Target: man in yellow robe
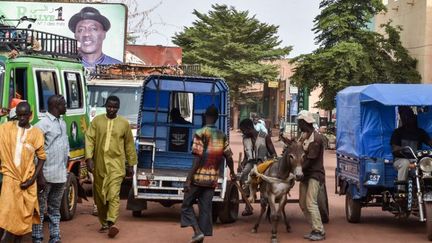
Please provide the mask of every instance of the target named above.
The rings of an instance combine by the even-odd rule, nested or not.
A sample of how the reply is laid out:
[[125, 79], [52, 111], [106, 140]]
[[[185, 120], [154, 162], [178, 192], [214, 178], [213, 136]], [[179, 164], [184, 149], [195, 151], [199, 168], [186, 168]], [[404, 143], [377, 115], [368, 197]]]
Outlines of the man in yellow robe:
[[[27, 102], [21, 102], [17, 107], [17, 121], [13, 121], [0, 125], [0, 170], [3, 175], [3, 182], [0, 197], [0, 228], [7, 232], [4, 237], [11, 234], [15, 238], [15, 242], [20, 242], [20, 237], [32, 231], [32, 223], [40, 223], [39, 208], [37, 197], [37, 185], [34, 183], [42, 168], [46, 157], [44, 149], [44, 137], [41, 131], [37, 127], [32, 127], [29, 123], [32, 114], [30, 106]], [[36, 167], [34, 161], [35, 156], [39, 159]]]
[[93, 190], [94, 200], [97, 206], [99, 220], [102, 226], [99, 232], [104, 232], [108, 231], [108, 235], [111, 239], [118, 234], [119, 230], [114, 224], [115, 224], [119, 215], [120, 197], [120, 188], [127, 168], [128, 177], [133, 174], [133, 165], [137, 164], [137, 157], [135, 149], [133, 136], [128, 121], [124, 118], [117, 115], [120, 105], [120, 99], [116, 96], [109, 96], [106, 102], [106, 113], [95, 117], [86, 133], [86, 160], [89, 171], [93, 173], [94, 177]]

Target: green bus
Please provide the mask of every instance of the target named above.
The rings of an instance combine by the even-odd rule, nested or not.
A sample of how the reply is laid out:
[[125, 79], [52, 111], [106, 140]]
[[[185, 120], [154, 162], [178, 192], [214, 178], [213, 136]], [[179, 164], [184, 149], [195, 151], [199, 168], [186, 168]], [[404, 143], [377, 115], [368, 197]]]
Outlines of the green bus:
[[[22, 29], [11, 26], [0, 25], [0, 107], [9, 108], [13, 99], [27, 100], [31, 106], [33, 113], [32, 124], [36, 123], [45, 116], [48, 108], [47, 101], [50, 96], [56, 94], [62, 95], [66, 98], [67, 110], [64, 119], [67, 125], [70, 147], [70, 159], [67, 166], [69, 172], [66, 190], [62, 201], [61, 212], [62, 220], [69, 220], [73, 218], [76, 208], [78, 197], [86, 197], [82, 184], [89, 181], [84, 161], [84, 134], [89, 124], [89, 111], [87, 99], [87, 91], [85, 77], [85, 71], [78, 54], [77, 41], [70, 38], [50, 33], [33, 30], [29, 28]], [[5, 116], [0, 118], [0, 123], [6, 122], [9, 118]]]

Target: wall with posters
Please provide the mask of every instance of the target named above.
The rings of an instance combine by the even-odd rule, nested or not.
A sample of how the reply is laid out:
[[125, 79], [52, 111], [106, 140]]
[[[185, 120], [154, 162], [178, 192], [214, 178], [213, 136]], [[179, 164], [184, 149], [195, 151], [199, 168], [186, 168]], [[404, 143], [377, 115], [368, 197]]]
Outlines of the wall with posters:
[[[32, 23], [32, 29], [53, 33], [77, 39], [79, 41], [78, 45], [83, 57], [83, 65], [92, 67], [95, 64], [107, 64], [123, 62], [124, 58], [124, 54], [127, 14], [127, 7], [122, 4], [108, 4], [104, 3], [92, 4], [69, 3], [57, 2], [31, 2], [9, 1], [0, 1], [0, 16], [3, 14], [6, 20], [5, 23], [15, 26], [17, 22], [10, 19], [18, 19], [24, 16], [37, 19], [35, 23]], [[103, 55], [99, 56], [95, 54], [91, 55], [95, 49], [99, 49], [102, 44], [102, 51]], [[18, 27], [26, 28], [28, 23], [24, 22]], [[84, 61], [86, 56], [88, 57], [88, 62]], [[91, 25], [95, 21], [100, 23]], [[76, 32], [71, 31], [74, 27]]]

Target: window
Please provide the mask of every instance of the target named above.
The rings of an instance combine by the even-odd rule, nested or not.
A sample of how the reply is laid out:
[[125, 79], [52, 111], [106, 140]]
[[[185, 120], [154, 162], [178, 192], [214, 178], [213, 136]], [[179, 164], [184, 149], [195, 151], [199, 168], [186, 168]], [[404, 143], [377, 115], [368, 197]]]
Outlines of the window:
[[9, 91], [9, 102], [8, 104], [9, 108], [13, 108], [11, 104], [18, 104], [12, 100], [16, 99], [21, 100], [28, 100], [27, 93], [27, 69], [25, 68], [16, 68], [10, 70]]
[[56, 73], [53, 71], [36, 71], [36, 75], [38, 90], [39, 111], [42, 112], [46, 112], [48, 108], [48, 98], [53, 95], [58, 94], [58, 89]]
[[15, 71], [14, 84], [15, 90], [15, 94], [12, 96], [15, 98], [26, 100], [28, 100], [27, 91], [27, 69], [25, 68], [16, 68]]
[[68, 110], [69, 109], [78, 109], [83, 108], [83, 89], [79, 73], [71, 72], [65, 72], [64, 75], [66, 90], [67, 97], [66, 101]]
[[170, 96], [170, 109], [169, 122], [178, 123], [185, 123], [185, 121], [189, 123], [192, 123], [193, 115], [193, 94], [191, 93], [179, 92], [173, 92]]
[[112, 95], [119, 97], [120, 101], [120, 108], [118, 114], [124, 117], [129, 120], [130, 124], [136, 125], [137, 121], [141, 98], [141, 94], [142, 86], [121, 86], [93, 85], [88, 85], [89, 103], [92, 110], [91, 114], [92, 118], [97, 115], [105, 113], [106, 109], [105, 104], [107, 98]]

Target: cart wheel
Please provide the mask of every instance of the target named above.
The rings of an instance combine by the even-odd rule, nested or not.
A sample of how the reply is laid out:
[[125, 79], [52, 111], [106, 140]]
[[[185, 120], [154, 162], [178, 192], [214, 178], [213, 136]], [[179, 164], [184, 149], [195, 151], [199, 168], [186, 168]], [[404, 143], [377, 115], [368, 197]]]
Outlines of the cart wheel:
[[220, 205], [218, 212], [218, 216], [222, 224], [223, 223], [231, 223], [236, 221], [238, 217], [239, 207], [239, 195], [237, 187], [232, 183], [228, 181], [224, 200]]
[[348, 222], [353, 223], [358, 223], [360, 222], [361, 212], [361, 204], [360, 200], [353, 199], [350, 191], [347, 191], [346, 196], [345, 204], [346, 218]]
[[141, 217], [142, 215], [142, 211], [140, 210], [136, 210], [138, 211], [132, 211], [132, 216], [135, 217]]
[[218, 203], [214, 202], [212, 205], [212, 222], [215, 223], [217, 222], [218, 217], [219, 209], [221, 205], [220, 204], [222, 203]]
[[338, 194], [338, 191], [339, 181], [337, 168], [335, 168], [335, 194]]
[[322, 223], [329, 223], [329, 209], [327, 192], [325, 184], [323, 184], [320, 189], [318, 196], [318, 205], [321, 217]]
[[323, 133], [321, 137], [323, 138], [323, 140], [324, 150], [328, 150], [329, 148], [329, 141], [326, 135], [324, 134]]

